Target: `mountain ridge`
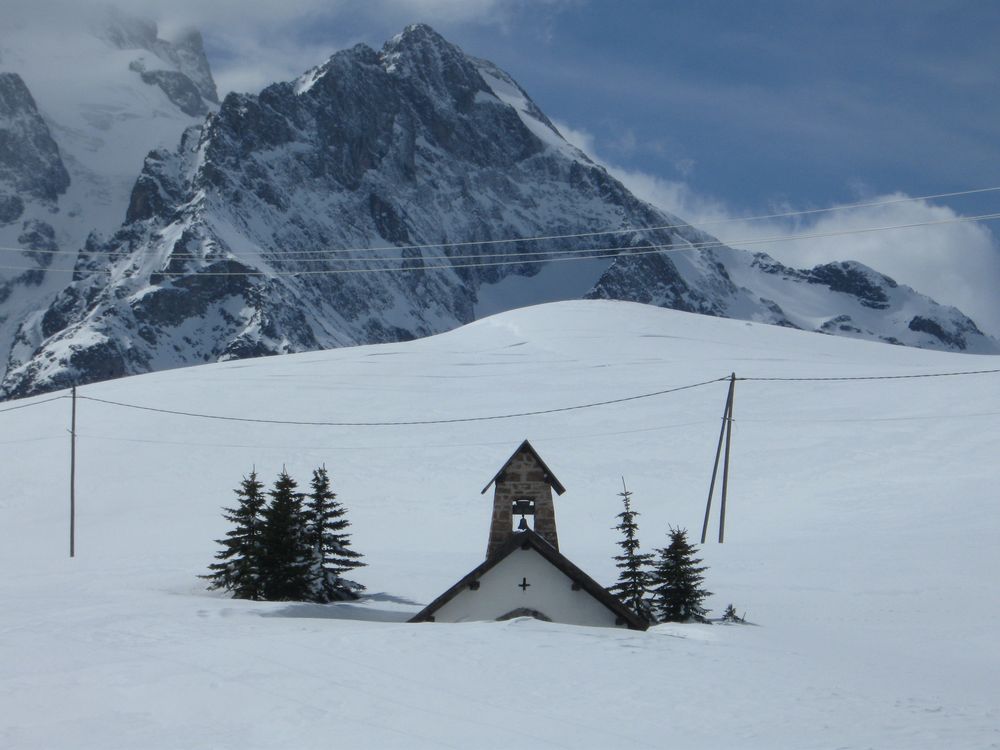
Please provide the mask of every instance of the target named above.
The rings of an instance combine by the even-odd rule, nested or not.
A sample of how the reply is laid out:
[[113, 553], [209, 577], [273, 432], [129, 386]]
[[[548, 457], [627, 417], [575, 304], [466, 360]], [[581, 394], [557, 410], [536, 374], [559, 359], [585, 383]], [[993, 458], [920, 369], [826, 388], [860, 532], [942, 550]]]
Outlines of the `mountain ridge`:
[[[487, 296], [495, 309], [505, 309], [505, 289], [517, 285], [522, 305], [567, 293], [558, 261], [568, 255], [598, 255], [574, 281], [574, 296], [614, 298], [898, 343], [967, 351], [1000, 351], [968, 318], [858, 264], [796, 272], [763, 255], [719, 246], [713, 237], [634, 197], [621, 183], [567, 142], [515, 80], [491, 63], [467, 55], [426, 25], [412, 25], [377, 51], [363, 44], [341, 51], [296, 79], [269, 86], [256, 95], [230, 93], [204, 123], [188, 128], [176, 149], [151, 151], [132, 190], [124, 224], [110, 239], [87, 243], [74, 268], [74, 278], [36, 322], [19, 330], [1, 390], [10, 397], [92, 380], [202, 362], [421, 337], [472, 321]], [[868, 314], [871, 293], [887, 300], [880, 321]], [[809, 289], [809, 303], [799, 310], [794, 290]]]

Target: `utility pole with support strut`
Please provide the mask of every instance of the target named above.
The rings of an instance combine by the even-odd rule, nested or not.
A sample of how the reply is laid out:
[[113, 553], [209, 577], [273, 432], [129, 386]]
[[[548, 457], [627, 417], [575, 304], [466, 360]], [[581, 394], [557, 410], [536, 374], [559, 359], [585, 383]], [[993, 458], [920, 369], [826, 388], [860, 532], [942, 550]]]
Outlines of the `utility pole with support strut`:
[[70, 488], [70, 558], [75, 557], [75, 475], [76, 433], [76, 418], [77, 390], [74, 385], [71, 390], [71, 397], [72, 401], [71, 412], [71, 427], [70, 431], [71, 441]]
[[707, 501], [700, 543], [704, 544], [706, 540], [712, 501], [723, 445], [725, 445], [723, 476], [720, 508], [719, 543], [724, 543], [725, 517], [728, 488], [728, 481], [731, 445], [731, 435], [736, 376], [732, 372], [723, 416]]

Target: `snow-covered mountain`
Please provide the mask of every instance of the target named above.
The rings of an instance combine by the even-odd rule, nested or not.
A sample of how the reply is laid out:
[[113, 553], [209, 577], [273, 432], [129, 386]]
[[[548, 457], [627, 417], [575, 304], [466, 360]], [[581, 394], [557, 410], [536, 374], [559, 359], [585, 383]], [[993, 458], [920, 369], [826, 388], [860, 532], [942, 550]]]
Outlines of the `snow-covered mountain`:
[[782, 267], [766, 256], [721, 247], [712, 237], [637, 199], [619, 182], [569, 143], [511, 77], [489, 62], [470, 57], [425, 25], [414, 25], [376, 51], [362, 44], [341, 52], [294, 81], [274, 84], [257, 95], [231, 94], [203, 124], [187, 129], [178, 147], [150, 152], [131, 193], [125, 224], [107, 242], [90, 241], [77, 261], [73, 283], [19, 330], [3, 386], [6, 395], [24, 395], [76, 383], [202, 362], [414, 338], [450, 329], [477, 317], [521, 305], [584, 296], [636, 300], [686, 310], [934, 348], [984, 352], [1000, 350], [971, 320], [855, 263], [798, 271]]
[[17, 328], [31, 329], [38, 315], [71, 280], [76, 255], [92, 232], [106, 236], [121, 226], [136, 177], [150, 148], [175, 145], [183, 131], [217, 106], [217, 94], [198, 32], [187, 31], [171, 42], [160, 38], [156, 26], [111, 9], [88, 11], [76, 8], [71, 14], [82, 22], [66, 29], [70, 21], [51, 19], [54, 28], [40, 29], [14, 14], [6, 14], [0, 30], [0, 323], [0, 357], [5, 362]]
[[702, 250], [683, 249], [666, 255], [622, 256], [604, 273], [587, 297], [636, 301], [690, 312], [763, 322], [811, 331], [924, 348], [996, 354], [1000, 349], [997, 341], [983, 333], [972, 320], [954, 307], [944, 306], [861, 263], [849, 261], [820, 265], [808, 270], [790, 269], [764, 253], [722, 247]]

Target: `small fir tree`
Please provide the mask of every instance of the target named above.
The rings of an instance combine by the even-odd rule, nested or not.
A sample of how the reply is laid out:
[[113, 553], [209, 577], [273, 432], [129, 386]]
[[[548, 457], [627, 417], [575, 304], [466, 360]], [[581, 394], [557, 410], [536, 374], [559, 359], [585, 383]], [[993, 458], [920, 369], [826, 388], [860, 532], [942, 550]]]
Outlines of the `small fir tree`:
[[614, 595], [626, 606], [642, 617], [651, 619], [651, 609], [646, 598], [650, 577], [647, 569], [654, 556], [649, 553], [639, 553], [640, 545], [637, 535], [638, 527], [635, 519], [639, 514], [631, 509], [631, 493], [627, 489], [623, 478], [623, 490], [620, 494], [625, 510], [616, 516], [621, 521], [614, 528], [622, 533], [622, 539], [617, 543], [622, 549], [622, 554], [615, 556], [616, 566], [620, 570], [618, 582], [607, 590]]
[[744, 617], [739, 616], [733, 604], [731, 602], [725, 610], [722, 617], [722, 621], [725, 622], [745, 624], [746, 622]]
[[312, 554], [303, 506], [304, 495], [297, 491], [297, 482], [283, 469], [269, 493], [271, 499], [269, 505], [262, 511], [263, 521], [261, 538], [263, 543], [262, 568], [263, 598], [270, 601], [301, 601], [310, 599], [310, 574]]
[[311, 490], [306, 505], [307, 531], [311, 552], [310, 584], [311, 598], [321, 603], [357, 598], [359, 592], [364, 590], [364, 586], [353, 581], [343, 578], [343, 574], [365, 565], [360, 559], [362, 555], [350, 548], [350, 535], [344, 532], [350, 523], [346, 518], [346, 510], [336, 499], [336, 494], [331, 491], [328, 473], [325, 466], [313, 471]]
[[708, 567], [700, 566], [701, 560], [695, 557], [696, 548], [687, 541], [686, 530], [670, 528], [670, 543], [668, 547], [657, 550], [658, 557], [652, 576], [654, 610], [660, 622], [687, 622], [691, 621], [706, 622], [705, 616], [708, 611], [701, 604], [712, 593], [701, 588], [703, 573]]
[[234, 525], [224, 539], [216, 541], [224, 547], [215, 555], [218, 562], [209, 565], [210, 573], [201, 577], [209, 581], [209, 589], [224, 589], [233, 593], [234, 598], [257, 600], [263, 599], [261, 573], [261, 561], [263, 549], [261, 534], [262, 519], [261, 514], [266, 502], [262, 483], [258, 481], [255, 471], [251, 471], [235, 491], [238, 501], [237, 508], [224, 508], [224, 517]]

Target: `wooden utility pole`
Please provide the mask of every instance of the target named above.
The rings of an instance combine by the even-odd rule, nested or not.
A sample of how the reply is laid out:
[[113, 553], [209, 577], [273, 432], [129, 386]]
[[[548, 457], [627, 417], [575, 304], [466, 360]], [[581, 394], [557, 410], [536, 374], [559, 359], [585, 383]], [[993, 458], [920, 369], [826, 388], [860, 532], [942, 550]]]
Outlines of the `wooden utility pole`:
[[71, 388], [71, 398], [72, 402], [71, 411], [71, 454], [70, 477], [70, 558], [75, 557], [75, 474], [76, 432], [76, 416], [77, 390], [75, 386]]
[[722, 492], [720, 506], [719, 543], [724, 543], [724, 538], [726, 507], [730, 457], [731, 438], [736, 377], [732, 372], [730, 383], [730, 387], [728, 403], [728, 412], [725, 420], [726, 430], [725, 453], [724, 462]]
[[721, 508], [720, 533], [719, 542], [723, 542], [723, 536], [725, 504], [727, 494], [729, 458], [730, 454], [730, 435], [735, 386], [735, 373], [732, 373], [721, 425], [720, 432], [707, 501], [701, 537], [702, 545], [706, 542], [711, 507], [724, 440], [726, 445]]

